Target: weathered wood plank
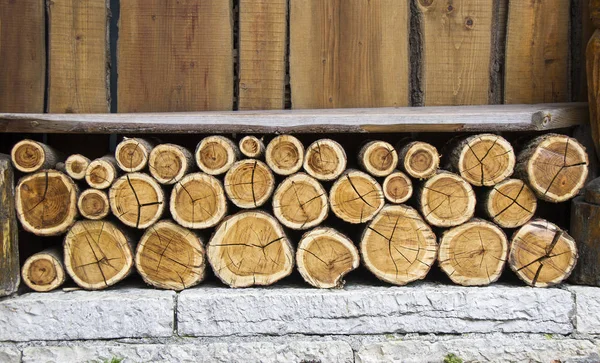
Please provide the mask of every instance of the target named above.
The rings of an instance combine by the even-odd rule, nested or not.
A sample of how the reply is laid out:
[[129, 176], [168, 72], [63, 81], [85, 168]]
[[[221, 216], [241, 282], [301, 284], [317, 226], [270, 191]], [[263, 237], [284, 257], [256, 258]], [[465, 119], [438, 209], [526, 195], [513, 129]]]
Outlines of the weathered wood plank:
[[29, 0], [25, 1], [0, 1], [0, 112], [25, 112], [38, 113], [43, 112], [44, 104], [45, 70], [46, 61], [45, 48], [45, 31], [44, 0]]
[[9, 295], [17, 291], [20, 281], [19, 249], [18, 246], [18, 230], [15, 213], [14, 192], [14, 174], [9, 155], [0, 154], [0, 297]]
[[110, 111], [109, 98], [109, 46], [107, 38], [108, 4], [105, 0], [56, 0], [47, 2], [49, 29], [49, 38], [48, 101], [47, 106], [48, 112], [67, 113], [98, 113]]
[[421, 48], [421, 62], [423, 97], [423, 105], [463, 105], [488, 104], [491, 90], [490, 79], [492, 47], [492, 27], [494, 11], [494, 1], [451, 0], [443, 1], [423, 1], [417, 1], [417, 14], [420, 18], [420, 30]]
[[409, 101], [409, 50], [408, 45], [409, 17], [409, 2], [392, 0], [290, 0], [290, 75], [292, 107], [296, 109], [315, 108], [406, 106]]
[[238, 110], [283, 109], [285, 104], [286, 50], [287, 12], [287, 0], [241, 0], [239, 11], [239, 53]]
[[330, 132], [421, 132], [429, 131], [444, 132], [471, 131], [536, 131], [570, 127], [587, 123], [589, 114], [587, 103], [567, 103], [563, 104], [466, 106], [459, 108], [451, 106], [443, 107], [343, 109], [216, 112], [186, 113], [106, 114], [38, 114], [34, 115], [18, 114], [0, 114], [0, 132], [65, 133], [260, 133], [307, 132], [313, 133]]
[[183, 0], [175, 1], [153, 0], [129, 0], [121, 2], [119, 29], [118, 66], [118, 112], [163, 112], [217, 110], [231, 110], [233, 105], [233, 44], [231, 0]]
[[505, 103], [524, 103], [565, 102], [570, 100], [569, 85], [569, 67], [570, 49], [569, 34], [570, 0], [536, 0], [534, 1], [510, 1], [509, 8], [506, 53], [505, 82]]

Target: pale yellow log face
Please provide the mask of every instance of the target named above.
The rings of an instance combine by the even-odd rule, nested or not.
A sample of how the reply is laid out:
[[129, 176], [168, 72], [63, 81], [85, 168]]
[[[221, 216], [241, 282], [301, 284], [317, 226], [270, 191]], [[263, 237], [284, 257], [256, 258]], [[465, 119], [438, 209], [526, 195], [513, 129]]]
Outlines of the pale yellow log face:
[[384, 200], [383, 191], [377, 181], [365, 173], [357, 171], [353, 171], [344, 175], [333, 184], [330, 193], [331, 210], [340, 218], [349, 223], [362, 223], [371, 220], [375, 215], [384, 206]]
[[489, 212], [494, 222], [505, 228], [514, 228], [523, 225], [533, 217], [537, 207], [537, 200], [534, 194], [531, 190], [523, 181], [516, 179], [511, 179], [496, 185], [490, 193], [488, 201], [488, 206]]
[[423, 207], [423, 214], [426, 220], [432, 224], [438, 226], [454, 226], [463, 223], [472, 217], [475, 207], [475, 199], [472, 187], [464, 180], [455, 174], [449, 173], [440, 173], [426, 182], [424, 188], [421, 198], [421, 203]]
[[440, 158], [437, 149], [433, 146], [427, 143], [421, 142], [412, 142], [406, 152], [404, 160], [400, 160], [404, 163], [404, 168], [408, 174], [416, 178], [429, 178], [435, 174], [439, 166]]
[[361, 240], [361, 251], [366, 267], [380, 279], [394, 284], [403, 285], [425, 277], [435, 260], [437, 252], [437, 245], [435, 235], [429, 226], [422, 220], [417, 211], [410, 207], [403, 205], [389, 205], [384, 207], [368, 226]]
[[384, 181], [383, 186], [383, 191], [386, 198], [392, 203], [403, 203], [409, 199], [412, 196], [413, 188], [411, 180], [402, 172], [391, 173]]
[[87, 218], [92, 219], [99, 219], [104, 217], [108, 214], [109, 210], [109, 204], [107, 196], [104, 192], [98, 191], [94, 189], [88, 189], [81, 194], [78, 203], [78, 207], [82, 215]]
[[259, 156], [262, 152], [262, 145], [259, 139], [253, 136], [246, 136], [241, 140], [240, 145], [240, 151], [246, 156], [251, 158], [255, 158]]
[[189, 228], [207, 228], [216, 225], [224, 216], [226, 212], [226, 206], [225, 193], [220, 183], [215, 177], [202, 173], [194, 173], [186, 176], [175, 185], [171, 194], [170, 205], [171, 213], [176, 221], [183, 226]]
[[124, 223], [130, 227], [141, 228], [146, 228], [160, 218], [164, 209], [164, 196], [157, 182], [145, 174], [135, 173], [133, 174], [127, 174], [117, 180], [110, 189], [110, 200], [112, 212]]
[[273, 175], [267, 165], [258, 160], [251, 159], [247, 159], [238, 162], [228, 171], [225, 177], [225, 190], [230, 200], [236, 205], [241, 208], [254, 208], [262, 206], [272, 194], [275, 184], [275, 180]]
[[30, 172], [35, 171], [41, 167], [44, 163], [46, 158], [44, 150], [37, 142], [29, 140], [23, 140], [15, 145], [11, 151], [13, 163], [18, 170], [25, 172]]
[[183, 173], [187, 167], [187, 160], [185, 155], [178, 149], [169, 145], [159, 145], [154, 148], [150, 154], [149, 163], [151, 173], [159, 182], [169, 184], [181, 178]]
[[129, 271], [132, 264], [132, 252], [123, 233], [110, 223], [103, 221], [82, 221], [75, 223], [65, 238], [65, 266], [70, 275], [77, 284], [85, 288], [105, 288], [121, 280]]
[[133, 172], [141, 170], [147, 163], [149, 155], [148, 154], [149, 152], [144, 145], [135, 139], [128, 139], [119, 144], [116, 151], [116, 158], [119, 162], [119, 166], [124, 170], [128, 172]]
[[535, 220], [526, 224], [515, 233], [512, 240], [509, 257], [511, 267], [520, 278], [530, 285], [538, 287], [545, 287], [560, 283], [569, 276], [577, 260], [577, 250], [576, 245], [572, 238], [552, 223], [541, 220]]
[[275, 173], [282, 175], [289, 175], [294, 173], [301, 168], [304, 160], [304, 148], [301, 142], [296, 138], [290, 135], [282, 135], [275, 138], [267, 145], [266, 154], [266, 161]]
[[205, 270], [204, 249], [199, 238], [188, 230], [169, 222], [161, 221], [150, 227], [141, 239], [139, 243], [136, 255], [136, 267], [146, 282], [158, 288], [181, 290], [196, 285], [204, 278]]
[[347, 162], [344, 149], [335, 141], [327, 139], [322, 139], [314, 142], [307, 148], [304, 163], [304, 169], [312, 176], [320, 180], [332, 180], [336, 178], [344, 172]]
[[273, 210], [275, 215], [285, 226], [296, 229], [305, 229], [313, 227], [322, 222], [327, 216], [329, 207], [326, 191], [318, 181], [311, 177], [303, 173], [298, 173], [284, 180], [280, 185], [276, 191], [273, 198]]
[[572, 139], [566, 136], [560, 135], [556, 135], [541, 143], [532, 156], [527, 166], [530, 173], [530, 183], [537, 193], [551, 197], [557, 201], [563, 201], [572, 197], [583, 187], [588, 173], [588, 158], [582, 146]]
[[227, 165], [229, 158], [229, 153], [228, 149], [219, 142], [215, 141], [209, 141], [204, 143], [198, 152], [199, 157], [202, 162], [202, 165], [211, 170], [217, 170], [221, 169]]
[[461, 176], [474, 185], [478, 186], [487, 185], [485, 186], [494, 185], [513, 174], [515, 163], [515, 156], [513, 148], [506, 140], [499, 136], [488, 134], [484, 134], [470, 140], [460, 153], [458, 168]]
[[27, 275], [30, 283], [41, 287], [49, 285], [57, 278], [57, 273], [55, 265], [51, 259], [52, 258], [40, 258], [30, 263], [27, 271]]
[[481, 221], [475, 221], [466, 223], [447, 231], [442, 237], [439, 249], [439, 263], [441, 268], [450, 278], [453, 282], [467, 286], [475, 286], [486, 285], [496, 281], [502, 272], [507, 258], [508, 246], [507, 240], [502, 230], [489, 222]]
[[96, 160], [91, 162], [86, 171], [86, 180], [90, 186], [100, 189], [104, 189], [109, 187], [113, 182], [116, 176], [116, 171], [113, 165], [105, 161], [101, 160]]
[[78, 154], [75, 154], [68, 157], [65, 162], [65, 168], [68, 174], [73, 178], [78, 180], [84, 178], [87, 168], [91, 161], [82, 155]]

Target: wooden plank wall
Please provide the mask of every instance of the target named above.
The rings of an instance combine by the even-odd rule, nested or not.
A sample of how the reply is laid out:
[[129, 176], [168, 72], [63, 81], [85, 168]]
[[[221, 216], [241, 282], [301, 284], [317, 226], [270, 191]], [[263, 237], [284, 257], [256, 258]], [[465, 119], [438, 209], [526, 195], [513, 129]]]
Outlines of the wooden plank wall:
[[[406, 0], [119, 0], [0, 0], [0, 112], [135, 112], [325, 108], [558, 102], [585, 99], [584, 67], [580, 66], [582, 50], [589, 35], [586, 30], [585, 0]], [[119, 9], [107, 9], [107, 3], [119, 5]], [[109, 62], [109, 48], [117, 62]], [[118, 77], [110, 77], [108, 72], [118, 73]]]

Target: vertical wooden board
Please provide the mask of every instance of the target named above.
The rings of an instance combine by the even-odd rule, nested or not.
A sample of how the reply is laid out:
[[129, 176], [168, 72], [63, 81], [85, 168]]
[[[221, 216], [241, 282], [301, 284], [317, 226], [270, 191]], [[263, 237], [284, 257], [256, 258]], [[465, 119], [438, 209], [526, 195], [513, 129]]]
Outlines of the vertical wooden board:
[[505, 103], [511, 104], [520, 103], [540, 103], [563, 102], [569, 101], [569, 69], [570, 45], [569, 38], [570, 0], [528, 0], [526, 1], [510, 1], [509, 6], [506, 53], [505, 80]]
[[48, 80], [48, 112], [65, 113], [102, 113], [109, 112], [109, 90], [108, 86], [109, 68], [109, 52], [107, 39], [108, 3], [104, 0], [54, 0], [47, 2], [49, 31], [49, 44], [48, 55], [49, 59]]
[[492, 27], [494, 11], [493, 1], [449, 0], [417, 0], [417, 9], [420, 23], [421, 55], [423, 102], [425, 106], [452, 105], [466, 105], [487, 104], [490, 96], [490, 78], [492, 46]]
[[0, 6], [0, 112], [10, 112], [43, 113], [44, 107], [45, 67], [46, 62], [45, 51], [45, 29], [44, 0], [11, 1], [7, 0], [1, 0]]
[[4, 154], [0, 154], [0, 297], [9, 295], [17, 291], [20, 280], [19, 252], [18, 245], [18, 231], [16, 219], [14, 199], [14, 176], [9, 155]]
[[285, 104], [286, 47], [287, 15], [287, 0], [240, 0], [239, 17], [239, 42], [238, 46], [239, 58], [239, 93], [238, 106], [239, 110], [283, 109]]
[[364, 107], [405, 106], [409, 104], [409, 47], [408, 43], [409, 21], [409, 2], [390, 0], [290, 0], [290, 75], [292, 107], [298, 109], [309, 108]]
[[154, 0], [128, 0], [121, 1], [118, 48], [118, 112], [160, 112], [222, 110], [231, 110], [233, 105], [233, 44], [231, 0], [180, 0], [176, 1]]

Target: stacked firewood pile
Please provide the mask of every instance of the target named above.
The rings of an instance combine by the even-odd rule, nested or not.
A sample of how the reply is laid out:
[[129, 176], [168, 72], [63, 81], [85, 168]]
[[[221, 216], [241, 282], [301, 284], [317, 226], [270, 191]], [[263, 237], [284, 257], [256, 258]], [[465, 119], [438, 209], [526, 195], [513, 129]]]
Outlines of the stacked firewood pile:
[[[136, 270], [148, 284], [158, 288], [179, 290], [196, 285], [205, 279], [207, 264], [221, 281], [232, 287], [272, 284], [291, 274], [295, 265], [307, 283], [320, 288], [342, 287], [344, 275], [358, 267], [360, 260], [375, 277], [398, 286], [425, 278], [435, 261], [454, 283], [469, 286], [488, 285], [499, 278], [507, 263], [517, 276], [531, 286], [546, 287], [562, 282], [569, 275], [578, 259], [575, 241], [564, 231], [549, 221], [535, 218], [538, 199], [556, 203], [569, 200], [581, 190], [588, 175], [588, 158], [583, 146], [568, 136], [550, 133], [530, 140], [515, 152], [509, 142], [499, 135], [483, 134], [452, 139], [440, 155], [435, 147], [425, 142], [410, 140], [393, 145], [384, 141], [367, 142], [351, 160], [356, 169], [347, 168], [348, 158], [343, 147], [333, 139], [319, 139], [306, 147], [295, 135], [277, 135], [265, 146], [257, 136], [244, 136], [237, 144], [222, 135], [203, 138], [194, 152], [175, 144], [154, 144], [141, 138], [126, 138], [117, 145], [115, 153], [92, 161], [82, 155], [62, 156], [50, 146], [27, 139], [15, 144], [11, 155], [14, 167], [25, 174], [18, 183], [15, 194], [18, 217], [25, 230], [39, 236], [65, 235], [62, 248], [43, 251], [28, 258], [22, 269], [23, 280], [35, 291], [48, 291], [59, 287], [69, 275], [79, 287], [94, 290], [112, 286]], [[343, 228], [349, 224], [362, 225], [363, 235], [349, 235]], [[291, 229], [306, 232], [294, 242], [288, 238]]]

